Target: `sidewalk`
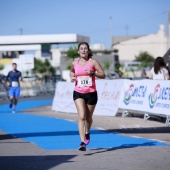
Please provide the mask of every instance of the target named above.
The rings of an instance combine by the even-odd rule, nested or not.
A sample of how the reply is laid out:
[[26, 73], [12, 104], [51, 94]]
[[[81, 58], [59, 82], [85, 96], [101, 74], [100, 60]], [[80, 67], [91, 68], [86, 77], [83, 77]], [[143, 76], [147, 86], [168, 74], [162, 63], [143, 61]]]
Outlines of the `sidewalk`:
[[[76, 149], [52, 150], [47, 150], [40, 148], [37, 144], [28, 142], [19, 138], [14, 138], [0, 130], [0, 169], [15, 169], [19, 170], [32, 169], [45, 170], [49, 169], [66, 170], [64, 169], [73, 170], [82, 170], [86, 169], [93, 170], [103, 169], [122, 170], [126, 169], [127, 170], [168, 170], [170, 166], [170, 146], [149, 146], [148, 144], [145, 146], [139, 145], [135, 145], [133, 141], [132, 141], [131, 145], [121, 145], [116, 147], [108, 148], [90, 148], [85, 152], [81, 152]], [[128, 117], [124, 118], [118, 117], [112, 117], [94, 116], [93, 129], [98, 129], [103, 131], [109, 134], [112, 133], [118, 133], [126, 137], [131, 137], [139, 139], [141, 138], [155, 140], [166, 144], [170, 144], [170, 137], [169, 135], [170, 131], [170, 127], [165, 127], [164, 123], [155, 121], [148, 121], [144, 122], [144, 120], [140, 118]], [[30, 109], [21, 112], [18, 116], [23, 115], [37, 115], [45, 117], [57, 118], [66, 120], [69, 122], [77, 122], [77, 114], [63, 113], [52, 112], [49, 105]], [[72, 141], [70, 138], [70, 142], [75, 142], [76, 146], [79, 141]], [[94, 139], [91, 143], [92, 143], [96, 140]]]

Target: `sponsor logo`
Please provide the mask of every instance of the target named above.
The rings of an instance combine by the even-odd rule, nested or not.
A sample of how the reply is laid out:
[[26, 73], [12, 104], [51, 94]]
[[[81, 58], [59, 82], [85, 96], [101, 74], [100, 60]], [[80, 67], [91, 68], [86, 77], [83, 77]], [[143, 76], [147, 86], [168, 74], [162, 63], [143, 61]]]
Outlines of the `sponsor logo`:
[[154, 90], [154, 92], [149, 95], [149, 104], [150, 108], [153, 108], [157, 100], [158, 96], [158, 92], [160, 88], [160, 84], [157, 84], [157, 85]]
[[126, 105], [128, 105], [130, 102], [131, 98], [131, 94], [134, 87], [134, 84], [131, 84], [127, 90], [125, 91], [124, 100], [123, 100]]
[[143, 101], [145, 97], [147, 89], [147, 86], [142, 85], [138, 85], [130, 84], [129, 88], [125, 91], [123, 102], [127, 105], [131, 103], [132, 104], [139, 105], [143, 105]]

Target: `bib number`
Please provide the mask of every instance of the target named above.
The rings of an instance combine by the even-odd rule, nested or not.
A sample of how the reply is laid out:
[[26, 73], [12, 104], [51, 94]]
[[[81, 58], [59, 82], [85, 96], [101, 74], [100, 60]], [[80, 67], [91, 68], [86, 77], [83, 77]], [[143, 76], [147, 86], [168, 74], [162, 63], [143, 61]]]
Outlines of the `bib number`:
[[88, 76], [79, 76], [78, 79], [78, 86], [81, 87], [85, 87], [88, 86], [86, 87], [92, 86], [92, 77]]
[[12, 82], [12, 87], [18, 87], [19, 85], [19, 83], [15, 81]]

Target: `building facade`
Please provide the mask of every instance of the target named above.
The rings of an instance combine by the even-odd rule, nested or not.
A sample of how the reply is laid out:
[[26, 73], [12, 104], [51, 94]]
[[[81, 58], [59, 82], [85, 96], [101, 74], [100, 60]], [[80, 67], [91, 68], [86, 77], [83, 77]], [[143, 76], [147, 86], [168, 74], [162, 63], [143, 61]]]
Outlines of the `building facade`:
[[158, 56], [163, 56], [166, 52], [168, 48], [167, 43], [168, 45], [168, 39], [165, 33], [164, 25], [160, 25], [160, 27], [157, 33], [153, 34], [146, 35], [142, 36], [126, 36], [112, 37], [112, 48], [118, 49], [120, 62], [133, 61], [135, 58], [135, 56], [138, 56], [140, 52], [144, 52], [145, 51], [149, 53], [151, 55], [156, 58]]

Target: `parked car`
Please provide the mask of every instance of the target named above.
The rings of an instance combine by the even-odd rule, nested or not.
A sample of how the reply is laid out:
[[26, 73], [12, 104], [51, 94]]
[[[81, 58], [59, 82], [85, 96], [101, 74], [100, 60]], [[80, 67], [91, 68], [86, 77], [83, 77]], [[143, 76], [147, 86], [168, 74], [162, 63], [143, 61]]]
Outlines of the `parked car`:
[[108, 73], [107, 76], [108, 79], [115, 79], [119, 78], [119, 74], [116, 72], [110, 72], [112, 73]]

